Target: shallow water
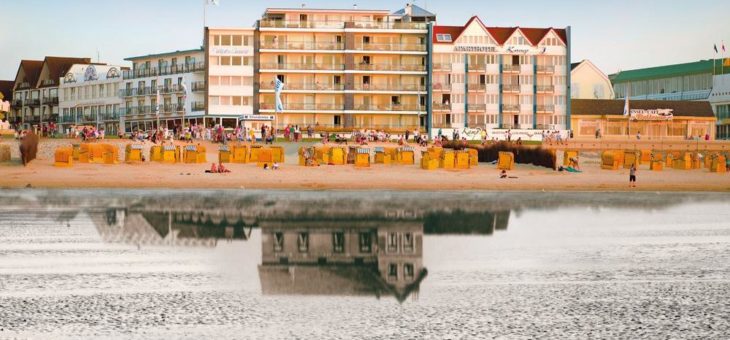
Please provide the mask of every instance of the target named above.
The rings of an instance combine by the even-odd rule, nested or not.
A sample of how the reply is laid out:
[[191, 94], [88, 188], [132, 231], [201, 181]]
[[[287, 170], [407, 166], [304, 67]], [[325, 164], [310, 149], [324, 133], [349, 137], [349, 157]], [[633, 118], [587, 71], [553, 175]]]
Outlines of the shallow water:
[[[252, 338], [315, 338], [319, 339], [370, 338], [728, 338], [730, 325], [730, 196], [722, 194], [478, 193], [307, 192], [63, 191], [1, 191], [0, 200], [0, 338]], [[372, 234], [369, 254], [359, 248], [363, 232]], [[344, 250], [337, 253], [333, 233], [343, 233]], [[305, 233], [307, 250], [300, 251], [297, 236]], [[283, 235], [282, 251], [275, 251], [278, 231]], [[389, 247], [390, 234], [399, 235], [392, 252]], [[397, 264], [397, 276], [390, 277], [389, 264]], [[412, 251], [406, 248], [405, 236], [412, 237]], [[405, 275], [405, 264], [414, 266], [412, 275]]]

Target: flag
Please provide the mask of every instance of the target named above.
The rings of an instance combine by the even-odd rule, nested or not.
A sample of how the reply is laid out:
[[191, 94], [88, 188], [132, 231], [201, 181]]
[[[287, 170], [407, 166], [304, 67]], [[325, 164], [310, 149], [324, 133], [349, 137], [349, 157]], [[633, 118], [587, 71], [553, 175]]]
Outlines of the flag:
[[715, 53], [718, 53], [718, 49], [715, 43], [713, 46]]
[[280, 96], [281, 92], [283, 89], [285, 84], [278, 78], [275, 78], [275, 92], [276, 110], [274, 110], [278, 113], [283, 111], [284, 109]]
[[722, 43], [722, 47], [721, 48], [723, 52], [726, 52], [726, 47], [725, 49], [724, 40]]
[[628, 83], [626, 88], [625, 101], [623, 116], [628, 116], [630, 112], [630, 108], [629, 93], [630, 83]]

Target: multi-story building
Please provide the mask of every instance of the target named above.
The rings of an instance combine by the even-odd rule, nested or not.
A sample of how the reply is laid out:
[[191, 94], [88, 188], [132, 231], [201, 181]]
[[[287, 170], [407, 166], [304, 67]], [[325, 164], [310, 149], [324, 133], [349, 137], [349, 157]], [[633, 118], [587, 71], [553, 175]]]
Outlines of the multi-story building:
[[432, 135], [439, 131], [448, 136], [452, 129], [478, 128], [487, 129], [493, 137], [498, 138], [510, 128], [515, 137], [522, 132], [532, 135], [534, 130], [563, 130], [570, 129], [569, 115], [570, 111], [570, 70], [568, 66], [570, 57], [570, 27], [563, 29], [550, 28], [488, 27], [475, 15], [464, 26], [435, 26], [433, 31], [433, 67], [432, 94], [433, 98]]
[[21, 60], [14, 82], [13, 91], [13, 100], [11, 104], [11, 112], [8, 118], [9, 121], [20, 128], [25, 128], [24, 123], [26, 117], [31, 117], [38, 115], [40, 99], [39, 94], [35, 89], [39, 74], [44, 61], [36, 60]]
[[60, 79], [59, 94], [60, 99], [59, 104], [61, 114], [60, 119], [60, 127], [63, 132], [69, 132], [70, 127], [84, 125], [93, 126], [99, 129], [103, 128], [106, 134], [115, 136], [120, 130], [120, 110], [123, 100], [117, 95], [122, 81], [122, 72], [128, 68], [119, 66], [99, 64], [74, 64], [69, 69], [67, 73]]
[[194, 82], [189, 89], [194, 92], [206, 93], [205, 106], [207, 125], [221, 124], [228, 128], [237, 126], [239, 120], [244, 119], [248, 127], [258, 128], [262, 120], [260, 116], [254, 114], [254, 76], [255, 28], [206, 28], [205, 38], [206, 68], [205, 77], [207, 81]]
[[586, 59], [579, 62], [571, 64], [571, 99], [612, 99], [615, 97], [611, 83], [607, 75], [589, 60]]
[[628, 90], [630, 99], [665, 100], [679, 101], [686, 100], [710, 101], [717, 117], [716, 135], [718, 139], [730, 139], [730, 123], [727, 118], [728, 113], [723, 98], [727, 98], [728, 86], [723, 75], [730, 72], [730, 61], [722, 59], [710, 59], [694, 62], [623, 71], [609, 75], [617, 98], [622, 99], [626, 97]]
[[0, 80], [0, 121], [9, 122], [9, 116], [11, 112], [14, 81], [10, 80]]
[[183, 120], [188, 124], [204, 124], [205, 114], [205, 93], [200, 84], [205, 82], [205, 53], [203, 48], [133, 57], [124, 59], [133, 63], [132, 69], [123, 71], [123, 84], [118, 92], [124, 103], [123, 108], [124, 131], [151, 130], [156, 129], [158, 120], [161, 127], [173, 128], [182, 125]]
[[[370, 129], [386, 129], [400, 131], [407, 129], [425, 128], [427, 121], [427, 87], [431, 23], [436, 16], [412, 4], [394, 14], [384, 10], [343, 9], [269, 8], [258, 22], [258, 113], [274, 115], [274, 125], [281, 127], [291, 124], [337, 130]], [[284, 83], [280, 96], [282, 107], [277, 110], [275, 89], [276, 79]]]

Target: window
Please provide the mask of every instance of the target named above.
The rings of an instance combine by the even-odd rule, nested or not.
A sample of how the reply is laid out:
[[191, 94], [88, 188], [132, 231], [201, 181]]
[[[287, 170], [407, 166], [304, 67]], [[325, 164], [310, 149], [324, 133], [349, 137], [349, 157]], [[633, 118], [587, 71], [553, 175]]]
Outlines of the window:
[[297, 242], [298, 246], [298, 250], [301, 252], [307, 252], [308, 250], [308, 236], [309, 236], [307, 232], [300, 232], [298, 236]]
[[365, 253], [370, 253], [371, 251], [372, 239], [372, 235], [368, 232], [364, 232], [359, 234], [359, 244], [360, 252]]
[[231, 44], [231, 36], [229, 35], [222, 35], [221, 38], [221, 45], [224, 46], [230, 46]]
[[232, 59], [232, 63], [230, 64], [238, 66], [242, 65], [242, 57], [238, 56], [233, 56], [235, 57], [231, 57]]
[[388, 278], [391, 279], [397, 279], [397, 264], [394, 264], [392, 263], [388, 265]]
[[452, 40], [451, 34], [437, 34], [437, 42], [451, 42]]
[[274, 236], [274, 251], [281, 251], [283, 250], [284, 242], [284, 236], [282, 232], [275, 232], [273, 236]]
[[220, 57], [221, 60], [220, 65], [224, 65], [227, 66], [231, 65], [231, 57], [229, 56], [224, 56]]
[[404, 251], [413, 251], [414, 247], [414, 241], [413, 234], [409, 232], [410, 233], [404, 233], [403, 236], [403, 245]]
[[232, 105], [237, 106], [241, 106], [241, 97], [239, 96], [235, 96], [233, 97], [232, 98]]
[[411, 281], [414, 277], [414, 268], [413, 264], [407, 263], [409, 264], [404, 264], [404, 277], [407, 279], [411, 279]]
[[242, 46], [243, 44], [242, 40], [242, 36], [238, 35], [234, 35], [232, 38], [232, 42], [233, 46]]
[[388, 236], [387, 249], [389, 252], [393, 251], [397, 251], [398, 244], [397, 243], [398, 240], [397, 233], [389, 233]]
[[333, 238], [333, 251], [336, 253], [340, 253], [344, 252], [344, 243], [345, 241], [343, 232], [335, 232], [332, 234]]

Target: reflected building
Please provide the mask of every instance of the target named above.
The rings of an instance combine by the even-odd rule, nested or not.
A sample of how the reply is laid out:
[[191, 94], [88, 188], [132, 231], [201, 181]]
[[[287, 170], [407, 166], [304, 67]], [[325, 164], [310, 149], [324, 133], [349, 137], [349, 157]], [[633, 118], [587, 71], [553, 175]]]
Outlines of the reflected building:
[[258, 267], [263, 294], [270, 295], [372, 295], [378, 296], [393, 295], [400, 303], [412, 294], [416, 297], [421, 282], [428, 273], [422, 262], [423, 250], [423, 224], [419, 221], [379, 221], [357, 220], [315, 221], [266, 222], [261, 224], [262, 242], [262, 264]]

